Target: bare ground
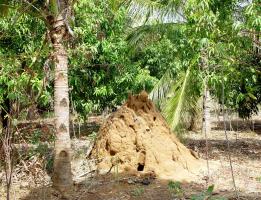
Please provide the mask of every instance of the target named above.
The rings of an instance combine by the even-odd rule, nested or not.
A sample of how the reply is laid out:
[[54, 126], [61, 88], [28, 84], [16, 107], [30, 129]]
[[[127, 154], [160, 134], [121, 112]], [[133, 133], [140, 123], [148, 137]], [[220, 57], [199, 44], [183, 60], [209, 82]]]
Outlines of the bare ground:
[[[236, 199], [231, 176], [231, 172], [228, 157], [227, 141], [225, 140], [224, 131], [217, 129], [208, 134], [209, 176], [207, 170], [202, 169], [202, 173], [192, 182], [185, 182], [181, 183], [181, 191], [177, 193], [177, 191], [174, 192], [168, 188], [168, 180], [155, 179], [149, 175], [139, 176], [132, 176], [124, 174], [120, 174], [114, 169], [110, 175], [100, 176], [90, 173], [86, 174], [85, 172], [91, 171], [96, 168], [92, 163], [88, 162], [85, 157], [87, 151], [86, 144], [90, 144], [88, 139], [75, 140], [74, 142], [81, 147], [75, 147], [75, 156], [73, 164], [74, 174], [77, 179], [75, 186], [68, 193], [68, 199], [74, 200], [79, 199], [97, 200], [101, 199], [110, 200], [136, 200], [140, 199], [149, 200], [190, 199], [193, 194], [198, 194], [206, 190], [207, 185], [215, 184], [214, 197], [225, 197], [229, 199]], [[230, 149], [237, 190], [241, 199], [251, 200], [252, 199], [261, 200], [261, 135], [258, 134], [260, 130], [258, 128], [255, 132], [245, 130], [236, 132], [234, 131], [228, 131], [230, 145]], [[41, 178], [37, 183], [32, 183], [33, 177], [25, 176], [21, 179], [14, 179], [14, 183], [12, 191], [12, 199], [31, 200], [44, 199], [42, 200], [61, 199], [60, 195], [50, 187], [50, 180], [48, 175], [44, 172], [39, 171]], [[199, 133], [189, 133], [185, 139], [186, 146], [198, 152], [201, 157], [206, 159], [206, 151], [205, 138]], [[4, 181], [0, 186], [0, 199], [5, 199]]]

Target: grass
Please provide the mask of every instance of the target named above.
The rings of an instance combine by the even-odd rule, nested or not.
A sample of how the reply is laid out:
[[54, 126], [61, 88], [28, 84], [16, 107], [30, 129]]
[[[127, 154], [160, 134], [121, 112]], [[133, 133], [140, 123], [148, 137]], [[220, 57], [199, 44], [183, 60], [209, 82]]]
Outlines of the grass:
[[144, 188], [142, 187], [136, 187], [135, 189], [131, 191], [132, 196], [137, 197], [142, 196], [144, 193]]
[[256, 176], [256, 181], [260, 182], [261, 184], [261, 176], [257, 177]]

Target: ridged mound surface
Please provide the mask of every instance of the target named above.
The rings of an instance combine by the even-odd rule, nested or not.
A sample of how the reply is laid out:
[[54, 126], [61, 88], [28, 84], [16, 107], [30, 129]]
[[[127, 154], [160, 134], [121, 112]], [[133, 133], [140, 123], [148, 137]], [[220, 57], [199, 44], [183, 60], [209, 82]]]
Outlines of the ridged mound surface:
[[114, 167], [120, 172], [153, 173], [160, 178], [166, 179], [185, 180], [191, 179], [194, 173], [199, 170], [200, 161], [191, 150], [187, 149], [175, 136], [170, 130], [164, 119], [156, 109], [151, 100], [149, 100], [146, 92], [141, 92], [140, 94], [134, 96], [130, 95], [126, 103], [108, 118], [99, 131], [97, 140], [90, 156], [98, 159], [98, 169], [100, 173], [104, 173], [108, 172]]

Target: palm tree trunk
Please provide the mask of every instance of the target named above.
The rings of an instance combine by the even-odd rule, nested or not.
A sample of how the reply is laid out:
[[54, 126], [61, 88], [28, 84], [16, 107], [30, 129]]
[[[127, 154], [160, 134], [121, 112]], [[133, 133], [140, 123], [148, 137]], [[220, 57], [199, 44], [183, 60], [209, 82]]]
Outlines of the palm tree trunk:
[[50, 21], [51, 26], [50, 35], [54, 50], [55, 72], [54, 98], [54, 109], [56, 120], [55, 124], [56, 130], [55, 150], [54, 165], [53, 177], [52, 178], [54, 187], [62, 192], [62, 193], [70, 188], [73, 184], [72, 180], [71, 163], [71, 144], [69, 130], [69, 106], [68, 83], [68, 57], [66, 49], [64, 45], [64, 40], [67, 30], [61, 14], [52, 21]]

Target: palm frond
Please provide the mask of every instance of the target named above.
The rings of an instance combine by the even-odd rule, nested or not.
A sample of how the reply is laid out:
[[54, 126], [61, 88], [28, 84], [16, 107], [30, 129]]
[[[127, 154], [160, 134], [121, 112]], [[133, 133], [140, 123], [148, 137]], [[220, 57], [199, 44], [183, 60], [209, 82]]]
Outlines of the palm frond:
[[12, 6], [8, 0], [0, 0], [0, 16], [2, 16], [2, 17], [7, 15], [9, 10]]
[[128, 36], [127, 39], [128, 43], [132, 46], [137, 46], [140, 42], [144, 41], [144, 39], [148, 40], [153, 40], [153, 38], [156, 38], [157, 40], [157, 35], [172, 34], [172, 35], [183, 30], [184, 24], [180, 23], [175, 23], [169, 22], [171, 23], [163, 23], [147, 24], [143, 25], [133, 28], [131, 32]]
[[174, 93], [172, 97], [167, 101], [163, 109], [163, 113], [166, 118], [166, 119], [171, 126], [171, 127], [174, 131], [175, 129], [179, 123], [181, 116], [182, 107], [183, 107], [186, 95], [186, 90], [190, 73], [190, 69], [192, 69], [189, 67], [186, 72], [181, 75], [180, 74], [180, 78], [173, 87], [172, 90]]
[[167, 0], [163, 1], [143, 0], [128, 0], [129, 10], [130, 14], [133, 19], [136, 19], [136, 23], [143, 23], [141, 24], [148, 22], [152, 19], [157, 19], [163, 21], [170, 21], [173, 22], [182, 21], [186, 20], [182, 13], [182, 7], [183, 3], [182, 0]]
[[44, 4], [39, 2], [39, 6], [38, 3], [37, 5], [38, 1], [32, 2], [27, 1], [29, 0], [23, 0], [21, 4], [21, 6], [22, 8], [26, 6], [27, 6], [31, 9], [28, 10], [28, 14], [29, 14], [36, 17], [41, 18], [43, 20], [45, 20], [49, 14], [48, 12], [49, 11], [44, 8], [45, 7]]
[[160, 80], [158, 82], [154, 87], [152, 91], [150, 92], [149, 97], [152, 101], [157, 102], [159, 102], [166, 98], [168, 94], [173, 83], [173, 79], [172, 74], [170, 70], [167, 70]]
[[28, 14], [41, 19], [45, 21], [48, 14], [43, 5], [42, 6], [38, 6], [33, 3], [35, 2], [31, 2], [26, 0], [20, 1], [0, 0], [0, 16], [2, 16], [3, 17], [8, 15], [10, 9], [15, 10], [16, 14], [13, 18], [12, 21], [13, 25], [23, 14]]
[[163, 107], [163, 114], [165, 117], [170, 126], [171, 126], [172, 130], [176, 130], [181, 126], [185, 125], [190, 119], [192, 115], [197, 115], [195, 114], [199, 111], [198, 102], [198, 101], [200, 97], [200, 93], [195, 92], [195, 75], [196, 74], [192, 73], [193, 67], [193, 65], [192, 64], [187, 68], [186, 72], [180, 74], [178, 79], [173, 85], [170, 91], [170, 98], [165, 100]]

